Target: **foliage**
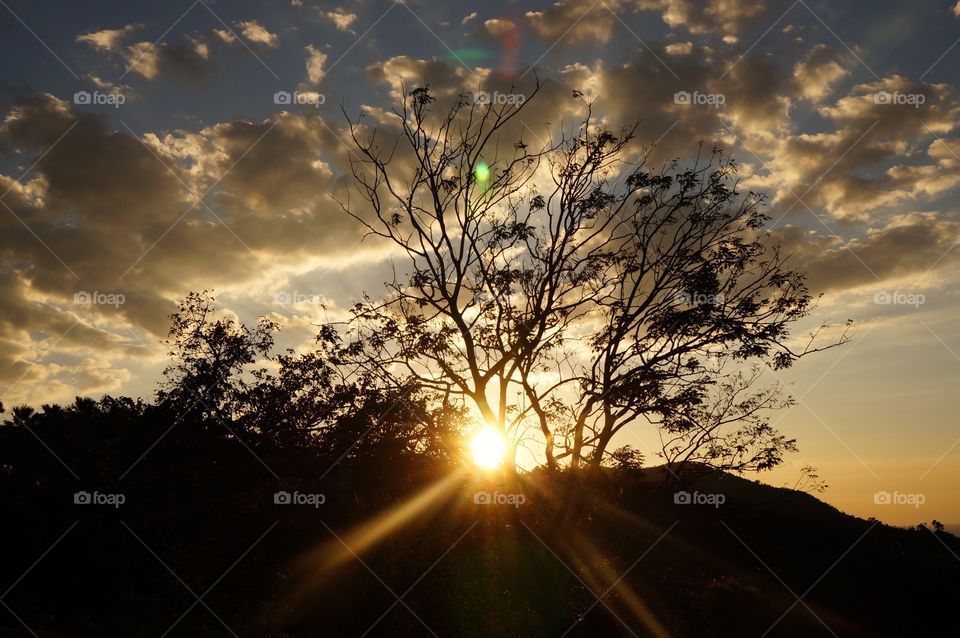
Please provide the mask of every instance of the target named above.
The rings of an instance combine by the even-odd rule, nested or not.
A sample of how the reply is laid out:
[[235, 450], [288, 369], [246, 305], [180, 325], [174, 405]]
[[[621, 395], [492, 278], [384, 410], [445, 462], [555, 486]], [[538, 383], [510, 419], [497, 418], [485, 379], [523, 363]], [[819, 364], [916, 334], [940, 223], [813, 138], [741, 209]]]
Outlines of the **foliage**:
[[[644, 161], [628, 161], [636, 127], [613, 131], [594, 119], [591, 104], [573, 95], [584, 115], [577, 126], [534, 148], [517, 129], [517, 120], [535, 99], [539, 84], [520, 106], [479, 106], [461, 96], [444, 106], [424, 86], [409, 92], [394, 111], [396, 123], [376, 129], [351, 122], [352, 137], [361, 159], [353, 162], [353, 177], [363, 205], [342, 202], [344, 209], [366, 227], [370, 236], [397, 248], [405, 261], [384, 293], [357, 304], [346, 327], [356, 335], [356, 346], [349, 354], [350, 363], [397, 388], [410, 381], [448, 401], [467, 407], [521, 444], [537, 432], [546, 466], [601, 464], [613, 437], [626, 427], [654, 427], [664, 439], [662, 455], [669, 462], [694, 462], [725, 470], [765, 470], [776, 465], [796, 444], [775, 432], [763, 414], [789, 405], [776, 386], [749, 393], [750, 386], [760, 382], [759, 365], [781, 370], [803, 356], [847, 341], [846, 331], [826, 347], [813, 344], [820, 330], [799, 350], [791, 346], [789, 328], [813, 308], [803, 274], [792, 269], [764, 231], [763, 195], [738, 191], [735, 164], [715, 151], [684, 169], [675, 162], [655, 171]], [[481, 164], [490, 177], [482, 182], [475, 177]], [[382, 131], [395, 136], [383, 144]]]

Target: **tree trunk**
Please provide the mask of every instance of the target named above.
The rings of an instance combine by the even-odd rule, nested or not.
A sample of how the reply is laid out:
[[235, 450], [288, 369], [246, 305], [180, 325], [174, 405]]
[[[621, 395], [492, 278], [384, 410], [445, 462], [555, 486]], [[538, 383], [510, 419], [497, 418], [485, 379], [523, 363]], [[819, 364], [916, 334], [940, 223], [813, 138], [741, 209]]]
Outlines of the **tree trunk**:
[[592, 453], [590, 463], [591, 467], [600, 467], [602, 463], [604, 454], [612, 436], [612, 434], [605, 428], [597, 438], [597, 446]]
[[574, 428], [574, 441], [570, 465], [571, 469], [577, 469], [580, 465], [582, 458], [584, 443], [584, 436], [585, 422], [597, 400], [590, 398], [581, 410]]
[[604, 409], [604, 422], [603, 427], [597, 438], [596, 447], [593, 452], [591, 459], [591, 466], [596, 468], [601, 466], [604, 454], [609, 443], [613, 436], [615, 421], [610, 411], [609, 407], [605, 402]]

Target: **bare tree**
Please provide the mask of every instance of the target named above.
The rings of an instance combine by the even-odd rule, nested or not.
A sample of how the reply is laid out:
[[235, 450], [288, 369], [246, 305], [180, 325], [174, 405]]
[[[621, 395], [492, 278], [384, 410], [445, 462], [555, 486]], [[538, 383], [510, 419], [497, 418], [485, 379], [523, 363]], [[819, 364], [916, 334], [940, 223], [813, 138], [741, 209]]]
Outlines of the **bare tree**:
[[[641, 165], [627, 173], [625, 194], [612, 189], [603, 195], [613, 203], [627, 196], [632, 204], [603, 212], [618, 217], [625, 234], [608, 238], [602, 267], [607, 276], [593, 278], [587, 285], [597, 286], [595, 315], [602, 324], [589, 335], [592, 356], [582, 381], [571, 448], [572, 464], [578, 464], [589, 446], [593, 465], [599, 465], [611, 439], [622, 428], [643, 419], [670, 435], [664, 449], [664, 459], [718, 463], [721, 469], [746, 470], [769, 469], [792, 444], [761, 426], [763, 413], [786, 406], [776, 385], [746, 399], [743, 395], [761, 379], [757, 370], [743, 375], [744, 362], [766, 361], [774, 370], [788, 367], [798, 358], [825, 348], [814, 345], [815, 335], [799, 351], [789, 345], [789, 325], [808, 314], [812, 304], [801, 273], [790, 269], [777, 247], [769, 247], [763, 228], [769, 218], [761, 212], [762, 194], [737, 192], [734, 164], [715, 151], [703, 162], [699, 157], [693, 167], [679, 172], [674, 164], [653, 175]], [[740, 424], [736, 437], [727, 438], [728, 427]], [[845, 332], [826, 348], [846, 341]]]
[[[788, 325], [808, 314], [812, 303], [800, 273], [789, 270], [778, 250], [767, 246], [761, 195], [737, 192], [734, 164], [715, 151], [686, 171], [672, 163], [656, 171], [626, 157], [635, 146], [635, 126], [615, 132], [597, 123], [591, 103], [573, 93], [584, 117], [554, 140], [532, 149], [516, 125], [541, 88], [538, 83], [524, 101], [509, 105], [478, 105], [463, 94], [443, 109], [427, 87], [408, 92], [393, 112], [396, 124], [378, 129], [350, 121], [350, 131], [359, 155], [352, 168], [361, 204], [342, 200], [343, 208], [404, 259], [383, 295], [356, 305], [351, 326], [357, 339], [350, 363], [395, 383], [410, 382], [434, 391], [442, 403], [468, 404], [487, 422], [520, 443], [534, 427], [549, 467], [564, 459], [573, 467], [585, 461], [600, 466], [612, 438], [628, 424], [648, 423], [668, 434], [663, 455], [719, 464], [728, 469], [766, 469], [793, 445], [757, 420], [761, 412], [783, 406], [765, 392], [744, 405], [742, 395], [760, 376], [744, 376], [734, 369], [761, 360], [778, 369], [819, 348], [809, 344], [799, 352], [788, 346]], [[726, 431], [733, 422], [753, 424], [730, 436]]]

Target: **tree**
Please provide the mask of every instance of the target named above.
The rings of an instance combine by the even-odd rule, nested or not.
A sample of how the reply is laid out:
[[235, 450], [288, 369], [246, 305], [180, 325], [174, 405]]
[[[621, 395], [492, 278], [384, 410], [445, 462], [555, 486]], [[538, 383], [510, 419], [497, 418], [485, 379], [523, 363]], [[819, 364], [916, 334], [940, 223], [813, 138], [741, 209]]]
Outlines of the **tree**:
[[31, 422], [36, 416], [35, 410], [32, 407], [25, 405], [15, 406], [12, 411], [12, 418], [11, 425], [21, 427], [28, 427]]
[[822, 493], [829, 487], [823, 479], [819, 476], [819, 471], [816, 467], [809, 464], [806, 464], [800, 468], [800, 476], [791, 489], [812, 494], [815, 493]]
[[[539, 82], [524, 102], [508, 105], [479, 105], [463, 94], [441, 109], [427, 87], [413, 89], [393, 111], [395, 124], [379, 130], [350, 121], [350, 131], [360, 157], [352, 166], [361, 204], [340, 202], [372, 235], [398, 250], [404, 261], [383, 295], [356, 304], [349, 326], [357, 338], [351, 362], [395, 385], [412, 382], [447, 401], [470, 406], [486, 422], [519, 442], [532, 427], [539, 433], [547, 466], [566, 458], [573, 468], [586, 461], [599, 467], [614, 436], [627, 425], [650, 423], [666, 436], [663, 454], [669, 460], [698, 461], [724, 469], [757, 470], [773, 467], [794, 445], [771, 428], [761, 414], [783, 406], [776, 387], [746, 395], [762, 375], [743, 372], [753, 363], [783, 368], [819, 348], [810, 342], [800, 352], [789, 346], [789, 325], [810, 313], [811, 300], [800, 273], [792, 270], [764, 232], [763, 195], [737, 191], [736, 165], [715, 150], [684, 171], [674, 162], [656, 171], [626, 156], [635, 146], [635, 126], [614, 132], [595, 120], [592, 103], [573, 93], [584, 117], [570, 130], [560, 130], [556, 139], [532, 149], [515, 125], [540, 90]], [[396, 133], [383, 144], [382, 129]]]
[[171, 326], [167, 342], [173, 362], [163, 372], [164, 380], [158, 393], [158, 404], [180, 413], [193, 412], [220, 420], [232, 418], [237, 398], [248, 387], [243, 375], [245, 368], [270, 352], [274, 344], [273, 334], [278, 328], [276, 323], [262, 316], [253, 330], [229, 318], [216, 316], [213, 296], [205, 291], [190, 293], [179, 303], [177, 312], [171, 315]]
[[[315, 350], [299, 354], [292, 350], [274, 354], [274, 336], [279, 330], [278, 324], [261, 316], [253, 328], [218, 314], [210, 293], [190, 293], [171, 317], [170, 339], [172, 363], [166, 368], [157, 404], [184, 419], [188, 414], [199, 422], [225, 426], [232, 435], [243, 433], [251, 443], [287, 449], [310, 448], [342, 461], [364, 457], [375, 462], [416, 457], [447, 461], [457, 456], [457, 447], [462, 437], [463, 410], [453, 405], [439, 405], [414, 384], [402, 388], [383, 384], [380, 377], [349, 364], [356, 345], [345, 341], [332, 324], [321, 326]], [[93, 405], [78, 397], [74, 411], [79, 412]]]
[[426, 458], [450, 460], [460, 438], [463, 417], [462, 410], [450, 405], [438, 405], [414, 385], [399, 387], [383, 385], [381, 377], [349, 364], [356, 345], [343, 339], [332, 324], [322, 325], [315, 350], [297, 354], [292, 350], [264, 359], [272, 365], [251, 370], [253, 381], [236, 394], [232, 416], [238, 427], [280, 447], [311, 446], [336, 458], [369, 456], [380, 462], [387, 455], [420, 455]]

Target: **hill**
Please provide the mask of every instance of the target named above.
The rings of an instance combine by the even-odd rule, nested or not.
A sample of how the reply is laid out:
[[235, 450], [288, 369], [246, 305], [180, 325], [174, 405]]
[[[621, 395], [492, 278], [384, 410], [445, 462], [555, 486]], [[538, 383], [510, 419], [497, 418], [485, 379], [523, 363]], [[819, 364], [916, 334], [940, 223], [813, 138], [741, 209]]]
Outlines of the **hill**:
[[707, 477], [691, 485], [667, 486], [662, 468], [584, 474], [535, 472], [508, 483], [478, 475], [459, 465], [386, 451], [341, 459], [312, 450], [253, 448], [234, 438], [188, 428], [173, 428], [144, 456], [167, 424], [158, 422], [133, 429], [117, 423], [92, 425], [98, 439], [66, 427], [35, 431], [59, 458], [52, 456], [25, 427], [0, 427], [1, 578], [5, 585], [0, 634], [71, 637], [206, 636], [310, 637], [315, 636], [600, 636], [904, 636], [954, 626], [952, 604], [960, 592], [960, 539], [941, 531], [899, 529], [849, 516], [811, 496], [728, 475]]

